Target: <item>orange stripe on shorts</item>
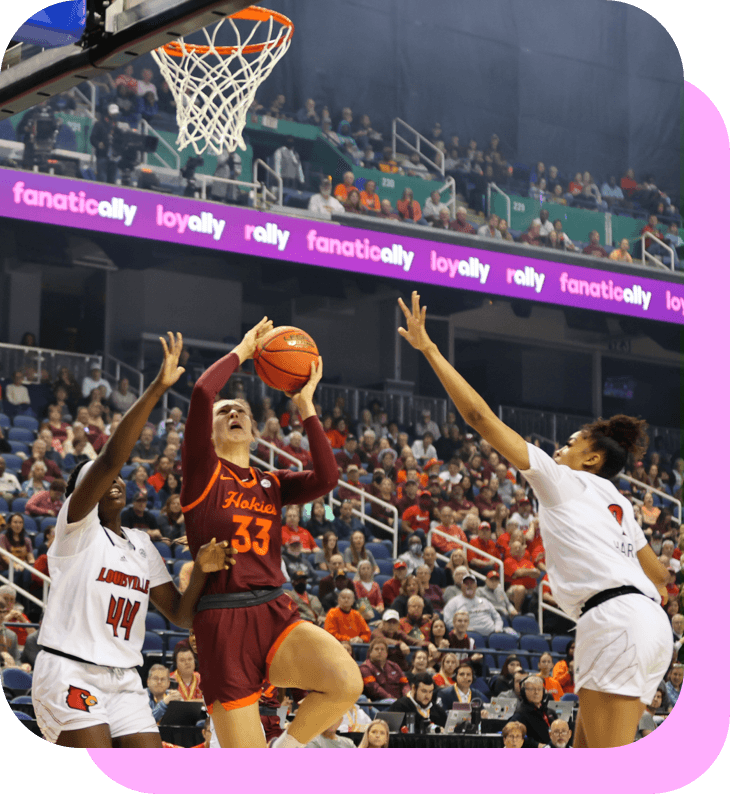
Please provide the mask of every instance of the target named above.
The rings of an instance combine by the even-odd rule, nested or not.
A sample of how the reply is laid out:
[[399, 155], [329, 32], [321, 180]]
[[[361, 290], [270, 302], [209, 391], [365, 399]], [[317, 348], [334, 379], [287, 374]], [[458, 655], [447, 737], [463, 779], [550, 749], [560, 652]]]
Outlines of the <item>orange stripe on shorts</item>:
[[266, 661], [266, 678], [269, 679], [269, 669], [275, 655], [283, 641], [294, 628], [304, 622], [302, 619], [296, 622], [291, 624], [284, 629], [277, 638], [267, 654]]
[[[261, 692], [259, 691], [249, 696], [233, 701], [224, 702], [220, 704], [226, 711], [230, 711], [250, 705], [258, 701], [261, 696]], [[212, 714], [213, 707], [212, 705], [207, 707], [208, 713]]]

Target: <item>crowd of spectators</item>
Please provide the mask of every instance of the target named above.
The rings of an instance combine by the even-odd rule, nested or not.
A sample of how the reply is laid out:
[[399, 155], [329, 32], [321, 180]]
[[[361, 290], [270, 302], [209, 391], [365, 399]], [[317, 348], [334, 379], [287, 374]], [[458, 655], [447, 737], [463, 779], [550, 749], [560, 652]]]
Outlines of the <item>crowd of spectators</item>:
[[[492, 182], [510, 194], [518, 194], [538, 200], [542, 206], [541, 219], [554, 203], [556, 211], [565, 206], [646, 218], [645, 231], [657, 238], [647, 238], [647, 252], [667, 265], [672, 250], [675, 262], [683, 262], [681, 196], [673, 201], [649, 173], [638, 182], [634, 170], [629, 167], [620, 178], [613, 174], [597, 181], [588, 170], [568, 177], [555, 165], [517, 163], [511, 154], [509, 163], [499, 136], [494, 132], [482, 146], [473, 137], [465, 145], [458, 134], [446, 135], [437, 121], [418, 144], [395, 156], [383, 131], [375, 128], [366, 112], [356, 117], [349, 106], [333, 112], [326, 106], [320, 108], [310, 96], [298, 110], [293, 109], [284, 94], [277, 94], [268, 105], [256, 101], [249, 112], [253, 122], [263, 116], [317, 126], [351, 165], [388, 174], [397, 174], [442, 181], [442, 174], [454, 179], [458, 207], [453, 214], [436, 189], [422, 207], [407, 188], [395, 205], [378, 197], [375, 178], [358, 189], [350, 172], [345, 173], [342, 183], [336, 186], [333, 201], [331, 176], [307, 185], [302, 160], [294, 138], [289, 135], [271, 157], [274, 169], [282, 178], [284, 186], [312, 192], [308, 209], [323, 218], [342, 213], [363, 214], [443, 229], [592, 255], [628, 264], [640, 256], [640, 238], [617, 240], [615, 247], [602, 247], [592, 239], [576, 248], [563, 230], [546, 230], [543, 220], [538, 233], [536, 221], [524, 234], [509, 230], [506, 219], [488, 215], [486, 223], [482, 223], [486, 187]], [[159, 129], [176, 130], [175, 104], [169, 88], [152, 63], [143, 66], [129, 64], [121, 71], [105, 74], [95, 80], [98, 118], [89, 138], [96, 156], [96, 179], [114, 183], [130, 166], [115, 140], [115, 129], [137, 129], [143, 119]], [[242, 173], [239, 155], [220, 155], [214, 176], [237, 180]], [[222, 183], [211, 188], [211, 199], [238, 203], [242, 192]], [[48, 101], [52, 109], [72, 112], [78, 103], [68, 92]], [[474, 213], [472, 222], [467, 221], [467, 210]], [[17, 134], [24, 135], [24, 124]]]
[[[520, 649], [495, 668], [496, 650], [487, 662], [487, 642], [492, 635], [520, 636], [512, 624], [522, 616], [537, 615], [539, 585], [547, 580], [535, 496], [519, 473], [488, 444], [460, 424], [452, 412], [440, 427], [426, 410], [411, 426], [400, 425], [375, 401], [357, 417], [349, 416], [342, 396], [326, 411], [316, 406], [334, 450], [341, 479], [332, 502], [324, 498], [302, 507], [291, 505], [284, 510], [282, 574], [303, 618], [327, 629], [353, 653], [367, 652], [361, 666], [365, 694], [376, 710], [413, 710], [430, 724], [442, 727], [452, 702], [514, 695], [518, 702], [515, 719], [526, 727], [525, 742], [557, 746], [536, 710], [572, 691], [572, 646], [561, 653], [526, 654]], [[34, 419], [22, 370], [14, 374], [2, 393], [0, 477], [0, 546], [14, 556], [15, 581], [30, 592], [42, 592], [42, 581], [19, 563], [48, 574], [47, 552], [70, 470], [98, 453], [134, 397], [126, 380], [112, 385], [96, 368], [79, 384], [64, 367], [47, 386], [48, 404], [36, 415], [37, 427], [23, 450], [4, 439], [12, 427]], [[176, 571], [182, 588], [186, 584], [185, 560], [190, 559], [180, 501], [180, 448], [185, 429], [184, 411], [176, 406], [158, 423], [145, 426], [122, 474], [127, 483], [127, 504], [122, 523], [147, 532]], [[683, 654], [683, 532], [663, 494], [683, 500], [683, 459], [657, 446], [624, 472], [638, 484], [618, 478], [619, 489], [635, 502], [635, 516], [672, 578], [666, 611], [675, 635], [675, 661], [662, 688], [661, 716], [673, 706], [681, 685]], [[290, 399], [276, 406], [268, 399], [248, 406], [257, 435], [251, 449], [267, 460], [273, 444], [276, 467], [312, 466], [302, 421]], [[34, 630], [1, 625], [0, 642], [4, 664], [32, 667], [32, 659], [20, 652]], [[172, 676], [183, 698], [197, 694], [194, 648], [175, 654]], [[0, 589], [0, 624], [28, 622], [11, 589]], [[545, 632], [562, 635], [571, 628], [567, 619], [545, 612]], [[20, 600], [32, 619], [40, 617], [34, 603]], [[548, 585], [544, 590], [544, 603], [556, 606]], [[0, 570], [8, 573], [9, 561], [0, 555]], [[356, 713], [341, 723], [362, 724]], [[400, 554], [393, 560], [395, 534]]]

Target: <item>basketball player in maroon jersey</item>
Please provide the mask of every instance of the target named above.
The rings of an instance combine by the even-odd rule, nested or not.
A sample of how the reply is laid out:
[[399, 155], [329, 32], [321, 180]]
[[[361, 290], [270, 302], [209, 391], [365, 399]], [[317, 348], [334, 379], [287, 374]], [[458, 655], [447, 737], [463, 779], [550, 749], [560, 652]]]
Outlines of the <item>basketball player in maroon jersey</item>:
[[338, 482], [338, 471], [332, 450], [314, 410], [313, 395], [322, 373], [322, 362], [312, 363], [310, 381], [296, 394], [290, 395], [302, 417], [314, 465], [313, 471], [262, 471], [250, 466], [249, 451], [254, 438], [251, 419], [242, 400], [214, 400], [238, 366], [252, 357], [259, 340], [274, 326], [266, 317], [247, 333], [240, 344], [203, 374], [193, 390], [182, 450], [183, 477], [182, 500], [188, 540], [192, 554], [212, 537], [229, 541], [238, 554], [238, 564], [225, 573], [209, 577], [194, 620], [202, 687], [221, 747], [266, 747], [258, 705], [264, 679], [280, 688], [296, 688], [309, 691], [288, 730], [273, 745], [279, 747], [302, 747], [347, 711], [363, 691], [359, 668], [336, 639], [322, 629], [301, 619], [293, 602], [280, 587], [285, 580], [281, 568], [281, 514], [283, 505], [308, 503], [332, 490]]

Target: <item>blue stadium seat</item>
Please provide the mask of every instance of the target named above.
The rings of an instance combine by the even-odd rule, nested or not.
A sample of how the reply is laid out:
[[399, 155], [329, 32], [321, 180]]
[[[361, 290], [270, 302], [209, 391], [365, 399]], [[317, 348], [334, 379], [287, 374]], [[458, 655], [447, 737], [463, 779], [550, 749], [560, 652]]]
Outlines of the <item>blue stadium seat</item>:
[[378, 584], [382, 591], [383, 585], [393, 577], [387, 575], [379, 574], [374, 577], [374, 579]]
[[28, 500], [27, 498], [16, 498], [12, 500], [11, 509], [12, 512], [24, 513], [25, 507]]
[[485, 679], [477, 676], [472, 683], [471, 687], [486, 696], [487, 701], [491, 700], [492, 695], [490, 693], [488, 685]]
[[483, 654], [483, 673], [487, 678], [490, 673], [490, 669], [494, 669], [497, 667], [495, 659], [492, 654]]
[[36, 433], [37, 433], [39, 426], [38, 420], [34, 417], [22, 415], [17, 415], [13, 421], [13, 426], [17, 428], [24, 428]]
[[380, 570], [380, 575], [385, 575], [389, 578], [391, 578], [393, 574], [393, 561], [390, 559], [377, 559], [376, 557], [376, 562]]
[[372, 472], [367, 474], [362, 474], [359, 481], [363, 484], [368, 485], [372, 483], [373, 476]]
[[8, 668], [2, 670], [2, 686], [12, 691], [18, 695], [25, 695], [32, 686], [32, 675], [18, 668]]
[[157, 541], [152, 544], [158, 549], [163, 559], [172, 559], [172, 554], [170, 550], [170, 547], [161, 541]]
[[40, 522], [39, 530], [42, 534], [49, 527], [54, 526], [57, 522], [57, 518], [48, 516], [42, 518]]
[[[9, 441], [11, 440], [23, 442], [29, 445], [32, 444], [35, 439], [35, 435], [33, 431], [23, 427], [19, 427], [15, 426], [8, 429], [6, 435]], [[18, 417], [14, 419], [17, 421]]]
[[337, 545], [340, 553], [344, 554], [345, 550], [350, 546], [350, 541], [348, 540], [339, 540]]
[[0, 497], [0, 513], [5, 513], [9, 512], [9, 506], [6, 500], [2, 497]]
[[550, 646], [547, 640], [539, 635], [525, 634], [520, 639], [520, 649], [534, 653], [539, 653], [550, 652]]
[[24, 525], [26, 532], [35, 536], [38, 531], [38, 525], [36, 521], [33, 517], [23, 514]]
[[178, 544], [173, 547], [174, 551], [174, 558], [187, 561], [193, 559], [192, 554], [189, 549], [185, 549]]
[[5, 413], [0, 413], [0, 427], [7, 428], [11, 427], [10, 419]]
[[476, 632], [472, 631], [467, 631], [467, 635], [474, 640], [474, 649], [478, 651], [481, 650], [486, 650], [486, 646], [485, 639], [482, 635]]
[[281, 585], [284, 590], [293, 590], [293, 586], [291, 582], [285, 582]]
[[534, 635], [540, 633], [539, 624], [534, 618], [526, 615], [521, 615], [519, 616], [515, 616], [512, 621], [512, 626], [519, 634], [530, 634]]
[[568, 645], [576, 639], [572, 636], [564, 635], [557, 635], [552, 638], [551, 647], [553, 652], [560, 655], [565, 655]]
[[137, 467], [137, 464], [129, 464], [122, 467], [120, 472], [120, 476], [126, 481], [130, 479], [133, 472]]
[[148, 612], [145, 621], [145, 627], [146, 631], [152, 631], [159, 630], [166, 631], [168, 627], [165, 619], [161, 614], [153, 612]]
[[393, 544], [392, 540], [387, 539], [389, 540], [385, 540], [381, 541], [381, 544], [387, 548], [389, 556], [392, 557], [393, 555]]
[[150, 631], [145, 631], [145, 637], [142, 649], [143, 652], [158, 652], [162, 653], [164, 650], [164, 646], [162, 638], [157, 634]]
[[392, 551], [387, 548], [384, 543], [379, 543], [371, 542], [366, 544], [366, 549], [371, 552], [376, 560], [385, 559], [391, 559], [392, 555]]
[[35, 714], [31, 696], [20, 696], [12, 699], [10, 702], [13, 712], [22, 714], [26, 719], [35, 719]]
[[494, 633], [489, 636], [487, 647], [496, 650], [512, 651], [518, 649], [518, 639], [514, 636], [510, 634], [500, 633]]
[[572, 701], [577, 702], [579, 701], [579, 697], [577, 694], [573, 693], [564, 693], [560, 700], [563, 701]]
[[29, 457], [30, 448], [28, 444], [24, 442], [15, 440], [9, 440], [8, 442], [11, 448], [13, 454], [17, 455], [21, 453]]
[[35, 537], [34, 540], [34, 549], [39, 549], [39, 548], [42, 544], [44, 541], [44, 537], [42, 533], [38, 532]]
[[19, 711], [13, 710], [13, 714], [20, 720], [25, 721], [32, 721], [33, 719], [31, 716], [25, 713]]
[[6, 468], [8, 472], [17, 475], [22, 467], [23, 459], [17, 455], [10, 453], [6, 453], [2, 455], [6, 463]]
[[321, 570], [319, 569], [315, 569], [315, 576], [316, 576], [318, 580], [320, 580], [328, 576], [329, 575], [329, 571]]

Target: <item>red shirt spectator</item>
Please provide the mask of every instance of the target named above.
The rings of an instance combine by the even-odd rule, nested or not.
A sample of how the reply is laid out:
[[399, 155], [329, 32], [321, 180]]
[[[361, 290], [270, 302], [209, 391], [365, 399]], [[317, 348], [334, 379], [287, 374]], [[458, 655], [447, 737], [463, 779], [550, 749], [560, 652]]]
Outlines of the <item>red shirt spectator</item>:
[[402, 669], [395, 663], [387, 659], [387, 645], [382, 641], [378, 641], [371, 644], [370, 657], [360, 668], [364, 686], [364, 694], [372, 700], [380, 700], [392, 698], [396, 699], [409, 693], [410, 686]]
[[456, 212], [456, 218], [450, 223], [449, 228], [454, 231], [471, 234], [476, 234], [476, 231], [472, 225], [466, 221], [466, 217], [467, 213], [465, 208], [461, 207]]
[[61, 479], [52, 481], [48, 491], [40, 491], [34, 494], [27, 502], [25, 506], [25, 513], [30, 516], [43, 516], [56, 517], [60, 511], [64, 501], [65, 483]]
[[516, 572], [526, 569], [538, 571], [522, 545], [520, 545], [522, 552], [517, 560], [512, 554], [515, 547], [510, 545], [511, 553], [504, 559], [504, 571], [505, 579], [509, 581], [509, 585], [522, 585], [528, 590], [534, 589], [537, 584], [537, 578], [529, 575], [524, 575], [515, 577]]
[[[503, 555], [495, 542], [489, 536], [489, 524], [485, 529], [480, 528], [478, 537], [471, 540], [469, 544], [501, 560]], [[490, 569], [494, 564], [492, 561], [476, 553], [467, 550], [467, 561], [470, 567], [477, 570]]]
[[408, 576], [408, 570], [406, 562], [401, 560], [396, 560], [393, 565], [394, 573], [394, 577], [385, 582], [382, 589], [383, 600], [386, 607], [389, 607], [392, 603], [401, 593], [402, 582]]
[[[468, 539], [462, 529], [457, 525], [452, 523], [453, 513], [452, 509], [446, 504], [441, 510], [441, 519], [442, 523], [437, 526], [436, 529], [464, 542], [468, 544]], [[447, 540], [441, 535], [434, 534], [432, 537], [432, 544], [436, 550], [444, 554], [448, 553], [457, 548], [461, 548], [460, 544], [454, 541]]]
[[620, 182], [620, 186], [626, 198], [631, 198], [637, 187], [637, 183], [635, 179], [633, 170], [629, 169], [624, 177], [621, 178]]
[[406, 188], [403, 192], [401, 200], [397, 201], [397, 209], [400, 216], [403, 220], [410, 220], [417, 223], [421, 219], [422, 215], [421, 208], [419, 202], [413, 198], [413, 192], [410, 188]]
[[598, 231], [594, 230], [590, 232], [589, 239], [589, 245], [583, 248], [582, 253], [603, 258], [609, 257], [605, 250], [600, 244], [600, 236]]

